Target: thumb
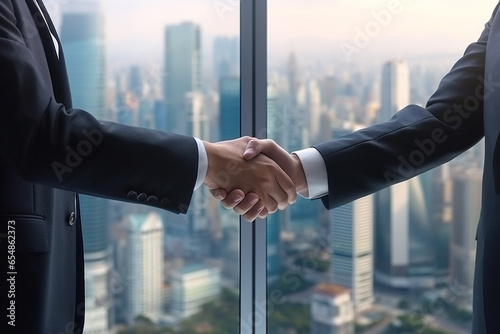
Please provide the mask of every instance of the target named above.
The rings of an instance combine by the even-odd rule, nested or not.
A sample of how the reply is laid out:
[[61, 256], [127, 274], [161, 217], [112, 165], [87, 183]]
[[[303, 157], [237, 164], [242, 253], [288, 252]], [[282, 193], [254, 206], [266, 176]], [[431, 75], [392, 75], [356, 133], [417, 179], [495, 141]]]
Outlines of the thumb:
[[262, 146], [260, 140], [252, 139], [254, 140], [249, 141], [245, 150], [243, 154], [243, 159], [248, 160], [250, 160], [262, 152]]
[[218, 200], [221, 201], [225, 199], [227, 195], [227, 192], [223, 189], [219, 188], [221, 189], [210, 189], [210, 192], [213, 197]]

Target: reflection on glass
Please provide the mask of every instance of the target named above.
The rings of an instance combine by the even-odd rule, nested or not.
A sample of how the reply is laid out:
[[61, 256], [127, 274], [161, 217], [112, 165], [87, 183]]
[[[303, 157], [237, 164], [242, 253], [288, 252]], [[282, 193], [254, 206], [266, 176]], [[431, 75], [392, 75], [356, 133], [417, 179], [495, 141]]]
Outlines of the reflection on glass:
[[[483, 148], [480, 144], [448, 164], [407, 181], [327, 212], [319, 201], [300, 200], [294, 205], [268, 219], [268, 332], [273, 333], [400, 333], [434, 329], [433, 333], [470, 333], [472, 283], [475, 248], [474, 238], [479, 213]], [[443, 11], [455, 4], [449, 0], [431, 4], [378, 1], [303, 1], [268, 0], [268, 136], [289, 151], [299, 150], [324, 141], [333, 140], [369, 125], [386, 121], [407, 104], [425, 104], [439, 82], [469, 43], [476, 40], [495, 5], [494, 1], [480, 1], [473, 4], [455, 7], [457, 16], [466, 15], [471, 19], [468, 23], [451, 18], [443, 30]], [[425, 314], [433, 319], [432, 324], [424, 324]], [[439, 43], [448, 36], [453, 43]], [[425, 14], [427, 19], [425, 26], [420, 19]]]
[[[208, 1], [142, 1], [94, 0], [48, 1], [47, 5], [59, 27], [73, 94], [74, 106], [88, 111], [96, 117], [126, 124], [188, 135], [211, 141], [239, 137], [239, 9], [234, 1], [222, 8], [217, 3]], [[238, 333], [239, 311], [239, 219], [234, 213], [224, 210], [202, 188], [195, 192], [187, 215], [177, 215], [143, 206], [138, 206], [90, 197], [82, 198], [82, 218], [84, 227], [86, 283], [86, 333]]]

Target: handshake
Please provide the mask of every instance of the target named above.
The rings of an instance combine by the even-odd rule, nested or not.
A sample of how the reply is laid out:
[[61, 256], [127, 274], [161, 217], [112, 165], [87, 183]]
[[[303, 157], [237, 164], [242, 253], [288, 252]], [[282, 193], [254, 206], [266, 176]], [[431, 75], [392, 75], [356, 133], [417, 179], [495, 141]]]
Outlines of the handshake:
[[247, 220], [252, 221], [258, 217], [264, 218], [269, 214], [275, 213], [278, 209], [282, 210], [296, 201], [297, 193], [307, 192], [307, 183], [300, 159], [296, 156], [287, 152], [272, 140], [268, 139], [261, 140], [249, 137], [243, 137], [238, 139], [214, 143], [203, 142], [207, 152], [208, 162], [208, 168], [204, 183], [214, 197], [221, 202], [225, 208], [232, 209]]

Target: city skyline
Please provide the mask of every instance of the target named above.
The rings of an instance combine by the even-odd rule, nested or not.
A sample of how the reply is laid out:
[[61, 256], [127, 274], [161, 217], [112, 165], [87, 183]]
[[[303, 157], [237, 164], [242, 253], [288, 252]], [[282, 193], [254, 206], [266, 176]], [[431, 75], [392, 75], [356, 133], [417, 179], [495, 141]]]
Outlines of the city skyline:
[[[116, 302], [116, 324], [134, 325], [134, 316], [140, 313], [153, 320], [162, 319], [174, 325], [182, 318], [195, 314], [201, 325], [212, 327], [220, 324], [235, 329], [235, 325], [221, 319], [204, 321], [199, 318], [229, 307], [238, 312], [238, 298], [221, 303], [228, 296], [238, 297], [239, 258], [238, 253], [239, 233], [235, 217], [229, 210], [220, 215], [221, 207], [209, 202], [199, 191], [193, 197], [189, 215], [180, 217], [162, 212], [154, 220], [158, 233], [162, 225], [162, 235], [156, 235], [153, 242], [136, 243], [129, 239], [118, 232], [126, 226], [122, 218], [139, 217], [141, 222], [150, 209], [127, 206], [111, 206], [109, 223], [113, 229], [112, 239], [117, 245], [110, 273], [117, 271], [124, 279], [116, 295], [110, 294], [96, 300], [111, 299]], [[310, 333], [310, 324], [315, 315], [314, 286], [341, 278], [339, 283], [353, 286], [353, 303], [359, 303], [366, 292], [370, 294], [368, 300], [371, 304], [372, 290], [379, 297], [382, 290], [373, 287], [373, 272], [371, 264], [379, 252], [375, 247], [371, 261], [357, 261], [373, 243], [381, 245], [384, 239], [373, 234], [373, 213], [377, 211], [371, 205], [358, 210], [372, 219], [361, 219], [353, 212], [352, 219], [340, 220], [349, 215], [349, 205], [328, 214], [319, 201], [313, 202], [302, 200], [286, 211], [267, 220], [267, 273], [269, 296], [275, 291], [285, 294], [290, 303], [281, 305], [282, 300], [272, 301], [273, 312], [269, 312], [269, 331], [274, 332], [278, 328], [294, 327], [301, 322], [308, 327], [299, 334]], [[408, 69], [401, 75], [388, 75], [385, 81], [381, 66], [374, 66], [370, 72], [358, 67], [342, 67], [332, 59], [312, 66], [301, 51], [286, 49], [279, 66], [269, 65], [267, 103], [267, 134], [290, 151], [306, 147], [316, 141], [334, 139], [349, 130], [345, 122], [357, 122], [356, 128], [370, 124], [374, 115], [390, 103], [382, 103], [384, 89], [405, 90], [403, 102], [386, 113], [388, 117], [408, 103], [420, 103], [420, 93], [434, 85], [436, 70], [419, 64], [413, 80], [409, 84]], [[228, 89], [223, 84], [231, 70], [223, 75], [216, 68], [238, 68], [236, 57], [218, 57], [213, 53], [200, 54], [198, 44], [189, 42], [205, 35], [204, 27], [187, 18], [184, 25], [174, 23], [161, 28], [162, 35], [170, 33], [170, 38], [163, 38], [162, 42], [170, 52], [163, 54], [165, 71], [170, 77], [172, 87], [181, 88], [172, 96], [160, 93], [162, 84], [153, 69], [141, 63], [130, 63], [106, 72], [106, 79], [116, 84], [107, 87], [107, 107], [111, 120], [136, 125], [163, 128], [167, 113], [163, 104], [178, 97], [179, 107], [172, 112], [187, 133], [205, 139], [210, 134], [224, 133], [223, 120], [237, 129], [240, 121], [236, 116], [238, 109], [238, 78], [233, 78]], [[405, 270], [409, 299], [415, 287], [431, 288], [435, 286], [420, 286], [411, 280], [416, 272], [410, 270], [430, 267], [427, 255], [434, 246], [427, 237], [429, 224], [435, 220], [432, 214], [440, 204], [441, 195], [430, 196], [430, 180], [413, 179], [416, 187], [407, 186], [399, 201], [414, 203], [397, 216], [399, 229], [391, 233], [391, 252], [398, 254], [393, 268]], [[277, 324], [282, 312], [287, 312], [294, 301], [306, 302], [309, 311], [297, 311], [286, 324]], [[338, 256], [346, 248], [341, 243], [350, 238], [350, 234], [363, 234], [352, 243], [360, 247], [352, 247], [351, 262]], [[81, 52], [75, 52], [65, 45], [71, 68], [82, 62], [89, 66], [90, 62], [81, 59]], [[156, 278], [149, 286], [155, 287], [131, 300], [130, 291], [140, 288], [149, 276]], [[154, 310], [161, 304], [161, 311], [145, 312], [134, 310], [133, 306], [139, 306], [141, 298], [150, 300]], [[438, 226], [443, 228], [444, 250], [449, 243], [449, 226]], [[343, 271], [347, 262], [359, 267], [351, 273]], [[127, 298], [133, 312], [127, 317], [123, 316]], [[137, 245], [141, 245], [150, 252], [140, 259]], [[443, 251], [445, 265], [442, 273], [447, 274], [449, 255]], [[85, 91], [98, 95], [92, 88], [73, 86], [74, 89]], [[214, 71], [205, 71], [200, 64], [213, 64]], [[217, 307], [199, 308], [215, 299]], [[114, 284], [96, 291], [111, 292]], [[397, 303], [376, 302], [391, 308]], [[101, 296], [88, 287], [88, 295]], [[384, 235], [391, 229], [383, 225], [381, 230]], [[195, 84], [191, 84], [191, 73], [196, 73]], [[329, 218], [336, 213], [337, 221], [332, 223]], [[145, 266], [129, 266], [132, 262], [145, 264]], [[412, 220], [412, 209], [420, 215]], [[93, 311], [94, 319], [105, 319]], [[357, 225], [349, 231], [350, 221]], [[451, 177], [439, 174], [439, 180]], [[474, 233], [467, 230], [466, 234], [471, 238]], [[213, 47], [220, 53], [222, 47]], [[310, 317], [300, 321], [305, 314]], [[394, 94], [387, 100], [395, 100]], [[386, 216], [387, 225], [392, 224]]]
[[[291, 51], [295, 51], [303, 57], [322, 56], [346, 61], [346, 47], [353, 46], [360, 52], [352, 54], [350, 61], [366, 61], [372, 57], [444, 54], [459, 57], [468, 44], [476, 40], [491, 15], [496, 2], [492, 0], [479, 0], [474, 2], [445, 0], [438, 2], [424, 1], [405, 3], [401, 1], [361, 0], [356, 2], [343, 0], [339, 1], [316, 0], [313, 7], [309, 1], [293, 1], [276, 0], [268, 2], [268, 39], [270, 60], [283, 57]], [[168, 1], [150, 0], [140, 2], [112, 0], [104, 0], [103, 5], [106, 23], [107, 57], [113, 60], [125, 60], [132, 62], [142, 60], [160, 62], [163, 54], [163, 34], [166, 26], [187, 21], [200, 25], [204, 34], [203, 53], [210, 53], [211, 41], [217, 36], [239, 36], [239, 8], [236, 0], [172, 0]], [[47, 7], [53, 14], [59, 28], [61, 6], [69, 1], [46, 0]], [[367, 43], [355, 44], [363, 33], [368, 33]], [[287, 10], [282, 9], [286, 3]], [[448, 10], [453, 5], [453, 11]]]

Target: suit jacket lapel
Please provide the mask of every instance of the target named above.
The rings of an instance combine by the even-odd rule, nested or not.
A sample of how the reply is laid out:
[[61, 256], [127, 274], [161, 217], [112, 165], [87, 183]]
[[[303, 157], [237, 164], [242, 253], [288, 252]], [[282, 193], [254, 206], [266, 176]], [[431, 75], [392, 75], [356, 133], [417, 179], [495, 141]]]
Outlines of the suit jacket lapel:
[[[39, 10], [33, 0], [26, 0], [42, 40], [47, 61], [49, 66], [55, 98], [58, 102], [62, 103], [68, 108], [72, 107], [70, 88], [65, 65], [64, 56], [59, 37], [47, 11], [42, 1], [37, 1], [42, 13]], [[56, 38], [59, 48], [59, 58], [56, 52], [54, 42], [53, 44], [52, 35]]]

